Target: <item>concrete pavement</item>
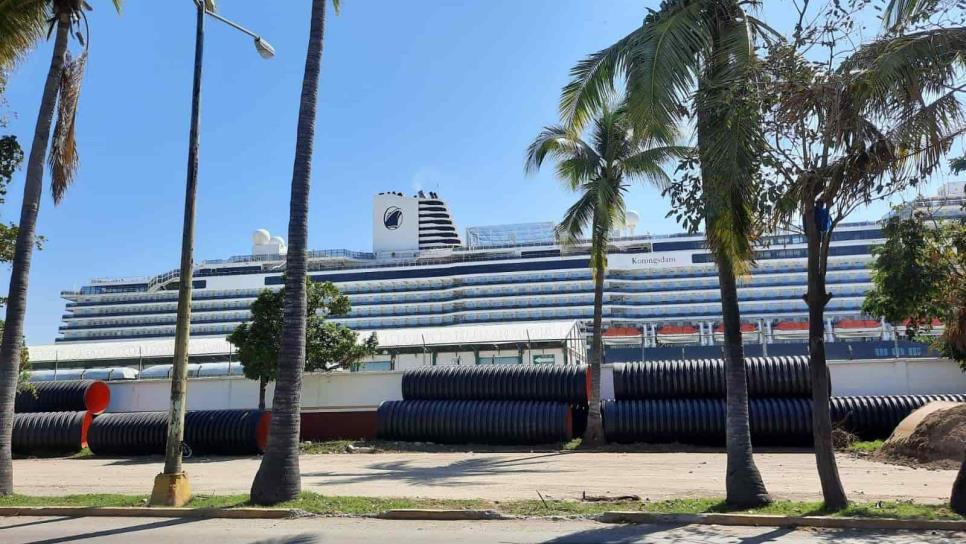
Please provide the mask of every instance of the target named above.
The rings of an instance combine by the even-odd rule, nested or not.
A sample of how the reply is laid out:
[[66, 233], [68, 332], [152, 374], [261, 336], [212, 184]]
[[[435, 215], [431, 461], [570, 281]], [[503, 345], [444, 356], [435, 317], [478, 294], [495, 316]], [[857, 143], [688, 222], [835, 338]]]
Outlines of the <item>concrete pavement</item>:
[[699, 542], [720, 544], [777, 542], [782, 543], [823, 542], [842, 544], [888, 543], [895, 544], [964, 542], [966, 534], [931, 532], [923, 533], [823, 530], [797, 530], [781, 528], [645, 525], [607, 525], [594, 522], [538, 520], [468, 522], [427, 522], [340, 518], [306, 518], [291, 520], [210, 520], [135, 518], [23, 518], [0, 518], [0, 540], [5, 544], [113, 543], [124, 544], [136, 543], [201, 542], [208, 544], [239, 543], [306, 544], [329, 544], [407, 542], [438, 544], [544, 543], [549, 544], [609, 543], [613, 544]]
[[[618, 495], [635, 494], [654, 500], [689, 497], [724, 496], [725, 454], [714, 452], [632, 453], [418, 453], [400, 453], [304, 455], [300, 459], [304, 490], [334, 495], [447, 498], [479, 498], [491, 500], [535, 499], [538, 491], [545, 497], [564, 499], [580, 497], [584, 491], [591, 495]], [[88, 493], [146, 494], [162, 464], [161, 458], [108, 459], [91, 457], [78, 459], [26, 459], [13, 461], [16, 492], [31, 495], [58, 495]], [[890, 465], [844, 456], [837, 457], [842, 478], [852, 501], [910, 499], [923, 503], [946, 503], [956, 471], [935, 471]], [[754, 456], [769, 490], [776, 499], [821, 500], [821, 491], [812, 453], [761, 453]], [[192, 458], [185, 464], [195, 494], [247, 494], [259, 462], [259, 458]]]

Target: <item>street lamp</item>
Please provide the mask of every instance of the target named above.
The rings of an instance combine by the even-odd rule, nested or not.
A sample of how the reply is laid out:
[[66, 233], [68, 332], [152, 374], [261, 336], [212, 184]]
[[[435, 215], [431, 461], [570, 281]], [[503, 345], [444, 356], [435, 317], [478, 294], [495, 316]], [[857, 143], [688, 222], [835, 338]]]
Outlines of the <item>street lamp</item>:
[[200, 106], [205, 15], [210, 16], [254, 38], [256, 50], [263, 58], [268, 59], [274, 57], [274, 49], [269, 43], [253, 32], [205, 8], [205, 0], [193, 0], [197, 7], [195, 52], [191, 118], [189, 137], [187, 175], [179, 281], [179, 291], [169, 414], [168, 422], [164, 471], [155, 478], [150, 504], [160, 506], [183, 506], [191, 497], [190, 486], [182, 465], [182, 448], [186, 407], [188, 348], [190, 327], [195, 209], [199, 156]]

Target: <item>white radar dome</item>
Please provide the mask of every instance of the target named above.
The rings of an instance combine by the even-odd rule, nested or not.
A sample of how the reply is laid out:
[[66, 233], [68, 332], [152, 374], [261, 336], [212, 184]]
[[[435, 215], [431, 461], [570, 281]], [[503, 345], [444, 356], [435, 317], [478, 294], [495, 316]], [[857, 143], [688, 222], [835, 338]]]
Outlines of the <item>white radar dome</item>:
[[268, 230], [264, 229], [258, 229], [253, 232], [252, 238], [254, 245], [263, 245], [268, 244], [271, 240], [271, 236]]
[[285, 245], [285, 241], [279, 236], [273, 236], [275, 237], [271, 237], [270, 241], [271, 243], [276, 245], [283, 246]]
[[640, 221], [640, 214], [637, 212], [632, 210], [625, 213], [625, 225], [632, 229], [638, 225]]

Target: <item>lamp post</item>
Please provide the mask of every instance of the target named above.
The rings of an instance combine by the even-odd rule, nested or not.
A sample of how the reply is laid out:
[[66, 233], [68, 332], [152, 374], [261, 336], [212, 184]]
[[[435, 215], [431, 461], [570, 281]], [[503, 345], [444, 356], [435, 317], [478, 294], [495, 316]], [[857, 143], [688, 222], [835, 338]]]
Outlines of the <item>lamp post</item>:
[[205, 19], [206, 15], [222, 22], [254, 38], [256, 50], [265, 60], [274, 57], [274, 49], [269, 43], [253, 32], [205, 8], [205, 0], [193, 0], [197, 7], [195, 48], [191, 119], [189, 139], [186, 191], [184, 212], [174, 356], [171, 380], [171, 389], [164, 471], [155, 478], [150, 504], [160, 506], [181, 506], [191, 499], [190, 486], [182, 465], [182, 447], [186, 406], [188, 350], [190, 327], [195, 207], [199, 161], [199, 140], [201, 85]]

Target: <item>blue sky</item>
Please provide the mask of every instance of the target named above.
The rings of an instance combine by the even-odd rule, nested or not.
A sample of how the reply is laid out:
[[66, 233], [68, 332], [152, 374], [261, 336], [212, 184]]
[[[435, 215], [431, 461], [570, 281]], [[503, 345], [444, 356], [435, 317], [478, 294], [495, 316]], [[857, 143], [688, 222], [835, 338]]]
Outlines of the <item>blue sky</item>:
[[[560, 89], [576, 60], [615, 41], [640, 24], [645, 6], [656, 7], [657, 1], [623, 0], [429, 0], [400, 2], [349, 0], [327, 24], [313, 175], [310, 230], [310, 247], [369, 250], [371, 196], [378, 191], [436, 190], [447, 199], [460, 226], [557, 220], [574, 197], [554, 181], [551, 168], [534, 177], [523, 176], [524, 149], [543, 125], [555, 122]], [[38, 230], [49, 239], [43, 251], [34, 254], [25, 333], [30, 344], [53, 342], [64, 306], [59, 290], [80, 287], [92, 277], [151, 275], [177, 267], [180, 248], [194, 28], [193, 2], [128, 2], [123, 15], [115, 16], [107, 0], [93, 0], [91, 52], [77, 122], [82, 166], [74, 186], [57, 209], [45, 194]], [[251, 231], [262, 227], [285, 237], [298, 103], [308, 30], [309, 1], [245, 2], [219, 1], [221, 13], [259, 32], [277, 48], [275, 60], [261, 60], [248, 38], [211, 19], [207, 28], [196, 243], [196, 261], [249, 253]], [[11, 75], [6, 98], [16, 116], [8, 129], [26, 145], [31, 138], [43, 80], [49, 63], [50, 44], [44, 43]], [[641, 187], [629, 195], [629, 206], [643, 215], [639, 231], [676, 232], [681, 229], [664, 217], [669, 207], [656, 190]], [[0, 220], [18, 220], [23, 171], [14, 180]], [[782, 2], [769, 2], [765, 17], [780, 29], [790, 24]], [[879, 205], [852, 216], [857, 220], [879, 218], [887, 206]], [[7, 286], [9, 271], [4, 270], [0, 281]]]

